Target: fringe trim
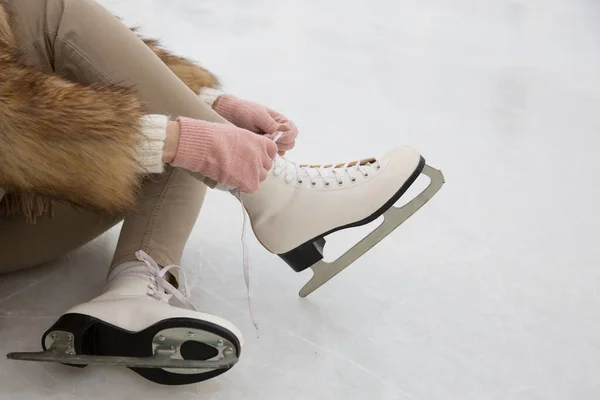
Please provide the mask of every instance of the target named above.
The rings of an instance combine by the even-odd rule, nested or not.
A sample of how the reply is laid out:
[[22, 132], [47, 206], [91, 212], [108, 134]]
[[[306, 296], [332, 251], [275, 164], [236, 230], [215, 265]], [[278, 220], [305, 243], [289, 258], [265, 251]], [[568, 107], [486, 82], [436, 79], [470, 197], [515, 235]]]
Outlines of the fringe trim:
[[0, 199], [0, 216], [8, 216], [21, 215], [25, 217], [28, 223], [35, 224], [38, 218], [48, 214], [52, 217], [53, 212], [51, 200], [34, 194], [26, 193], [7, 193]]

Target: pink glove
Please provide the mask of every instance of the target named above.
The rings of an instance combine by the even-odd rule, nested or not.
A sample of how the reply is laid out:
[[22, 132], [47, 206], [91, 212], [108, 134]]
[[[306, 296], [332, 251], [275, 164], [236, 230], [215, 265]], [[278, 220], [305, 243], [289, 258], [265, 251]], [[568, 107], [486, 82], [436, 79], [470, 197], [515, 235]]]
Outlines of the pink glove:
[[268, 171], [272, 168], [273, 162], [277, 152], [277, 146], [271, 139], [234, 126], [212, 123], [182, 117], [177, 120], [180, 125], [180, 133], [179, 146], [175, 157], [171, 165], [199, 173], [221, 184], [236, 188], [245, 193], [252, 193], [258, 190], [260, 184], [266, 179]]
[[295, 141], [298, 135], [298, 129], [291, 121], [281, 114], [264, 106], [245, 100], [243, 100], [231, 95], [222, 95], [216, 101], [213, 106], [215, 111], [230, 122], [239, 127], [253, 132], [259, 134], [263, 134], [272, 139], [280, 132], [285, 132], [277, 142], [278, 150], [281, 155], [290, 150], [295, 146]]

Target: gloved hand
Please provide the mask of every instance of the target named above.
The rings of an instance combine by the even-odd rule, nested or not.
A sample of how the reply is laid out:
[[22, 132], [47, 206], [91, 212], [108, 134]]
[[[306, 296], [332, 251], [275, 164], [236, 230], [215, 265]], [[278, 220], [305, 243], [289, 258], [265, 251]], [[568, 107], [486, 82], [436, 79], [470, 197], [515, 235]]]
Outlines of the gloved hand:
[[298, 135], [298, 130], [294, 123], [281, 114], [265, 106], [248, 101], [240, 99], [232, 95], [226, 94], [218, 97], [213, 105], [213, 109], [224, 118], [233, 124], [239, 127], [253, 132], [259, 134], [265, 135], [272, 140], [279, 132], [284, 132], [277, 143], [279, 155], [283, 155], [295, 146], [295, 141]]
[[180, 125], [179, 145], [174, 159], [171, 165], [199, 173], [223, 185], [236, 188], [245, 193], [252, 193], [258, 190], [259, 186], [266, 178], [268, 173], [272, 167], [277, 151], [277, 145], [269, 138], [255, 134], [247, 130], [225, 124], [218, 124], [181, 117], [177, 120]]

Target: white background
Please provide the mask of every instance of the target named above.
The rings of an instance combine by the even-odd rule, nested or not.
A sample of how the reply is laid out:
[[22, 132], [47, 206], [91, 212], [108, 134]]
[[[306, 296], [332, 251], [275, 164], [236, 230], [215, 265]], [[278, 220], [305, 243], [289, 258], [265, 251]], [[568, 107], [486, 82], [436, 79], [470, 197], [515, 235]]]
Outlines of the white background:
[[[102, 0], [103, 4], [179, 54], [193, 58], [219, 74], [230, 92], [277, 108], [295, 121], [302, 131], [297, 148], [289, 157], [300, 162], [334, 162], [377, 155], [395, 146], [407, 144], [420, 150], [432, 166], [443, 169], [448, 182], [429, 204], [360, 261], [304, 301], [296, 295], [310, 273], [296, 274], [249, 236], [254, 306], [260, 329], [259, 340], [250, 321], [241, 264], [241, 211], [238, 202], [222, 193], [210, 194], [183, 257], [199, 308], [229, 319], [241, 328], [247, 340], [241, 363], [227, 374], [204, 384], [173, 388], [152, 385], [126, 369], [102, 368], [73, 369], [57, 365], [0, 361], [0, 399], [263, 399], [377, 399], [428, 400], [541, 399], [590, 400], [600, 398], [600, 260], [599, 237], [600, 151], [600, 7], [595, 0], [170, 0]], [[39, 349], [39, 338], [64, 310], [99, 294], [118, 233], [116, 229], [58, 263], [0, 278], [0, 353]], [[334, 241], [330, 249], [339, 250], [353, 234]]]

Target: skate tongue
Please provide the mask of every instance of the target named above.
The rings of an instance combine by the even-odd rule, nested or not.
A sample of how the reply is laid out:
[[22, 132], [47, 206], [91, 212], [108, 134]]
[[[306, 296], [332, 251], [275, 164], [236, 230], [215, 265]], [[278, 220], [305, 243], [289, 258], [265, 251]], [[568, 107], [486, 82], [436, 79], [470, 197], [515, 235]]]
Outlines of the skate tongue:
[[148, 255], [142, 251], [138, 251], [136, 255], [139, 261], [135, 261], [124, 263], [114, 268], [109, 276], [107, 287], [117, 284], [123, 278], [136, 278], [142, 280], [146, 283], [148, 290], [147, 294], [152, 297], [163, 302], [170, 303], [173, 298], [179, 302], [181, 307], [195, 311], [195, 308], [189, 299], [189, 292], [184, 271], [178, 266], [172, 265], [162, 268]]
[[123, 263], [113, 268], [110, 273], [107, 279], [107, 286], [114, 282], [121, 277], [127, 272], [127, 273], [141, 278], [146, 275], [150, 276], [147, 265], [140, 261], [133, 261], [129, 262]]

